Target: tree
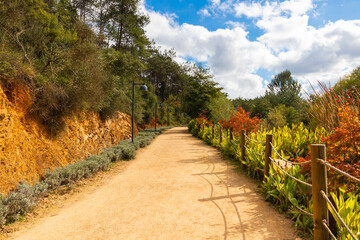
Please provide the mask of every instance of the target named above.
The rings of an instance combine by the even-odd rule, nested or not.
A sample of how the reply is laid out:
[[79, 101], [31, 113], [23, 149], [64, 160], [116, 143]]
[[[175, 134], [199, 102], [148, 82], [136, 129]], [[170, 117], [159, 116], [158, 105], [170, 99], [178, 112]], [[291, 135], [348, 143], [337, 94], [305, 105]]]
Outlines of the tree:
[[92, 9], [95, 3], [95, 0], [72, 0], [73, 6], [77, 9], [79, 18], [81, 21], [86, 22], [87, 16], [88, 14], [92, 14]]
[[138, 8], [139, 0], [109, 0], [109, 9], [104, 18], [108, 21], [107, 26], [108, 31], [110, 40], [115, 41], [114, 48], [119, 51], [126, 51], [131, 50], [134, 54], [134, 51], [140, 52], [142, 53], [147, 45], [149, 45], [149, 41], [145, 35], [144, 26], [148, 24], [149, 20], [147, 16], [139, 13]]
[[160, 97], [161, 101], [163, 101], [171, 95], [180, 96], [184, 89], [186, 81], [187, 76], [186, 69], [178, 64], [174, 59], [176, 55], [174, 50], [166, 51], [162, 52], [157, 49], [150, 49], [151, 55], [147, 60], [147, 64], [148, 68], [145, 72], [146, 77], [155, 87], [156, 94]]
[[287, 124], [290, 128], [293, 124], [295, 124], [299, 123], [299, 113], [292, 107], [286, 107], [285, 105], [281, 104], [270, 110], [266, 118], [266, 120], [265, 125], [266, 125], [268, 129], [282, 127]]
[[286, 106], [291, 106], [295, 108], [295, 109], [299, 109], [300, 98], [301, 84], [297, 81], [293, 79], [289, 70], [285, 70], [274, 77], [267, 87], [266, 96], [272, 105], [276, 106], [282, 104]]
[[192, 118], [196, 118], [201, 112], [205, 111], [209, 112], [208, 107], [207, 107], [212, 98], [221, 92], [222, 88], [218, 87], [218, 83], [214, 82], [209, 72], [209, 69], [204, 68], [200, 65], [194, 65], [189, 67], [188, 72], [189, 74], [184, 91], [182, 95], [183, 111], [187, 114]]
[[354, 91], [355, 89], [359, 89], [360, 85], [360, 66], [353, 70], [351, 74], [346, 75], [340, 79], [340, 81], [335, 84], [333, 88], [336, 93], [341, 94], [345, 92]]
[[227, 97], [225, 93], [220, 92], [215, 96], [211, 98], [209, 103], [208, 104], [207, 108], [209, 109], [210, 113], [210, 119], [214, 121], [214, 122], [218, 122], [221, 120], [229, 120], [233, 115], [235, 111], [235, 109], [231, 101]]
[[266, 117], [268, 113], [271, 108], [271, 104], [268, 99], [267, 97], [256, 97], [258, 98], [250, 99], [244, 99], [238, 98], [232, 101], [235, 108], [239, 107], [243, 108], [246, 112], [251, 112], [251, 117], [258, 116], [256, 117], [262, 118], [266, 118]]

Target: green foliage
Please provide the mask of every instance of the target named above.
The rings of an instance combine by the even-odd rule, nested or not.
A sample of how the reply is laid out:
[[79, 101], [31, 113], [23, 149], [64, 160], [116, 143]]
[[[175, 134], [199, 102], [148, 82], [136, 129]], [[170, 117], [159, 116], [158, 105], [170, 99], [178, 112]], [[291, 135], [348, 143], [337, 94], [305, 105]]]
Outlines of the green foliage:
[[149, 44], [149, 41], [145, 35], [143, 27], [149, 23], [148, 17], [144, 15], [138, 10], [139, 0], [108, 0], [108, 10], [103, 18], [106, 28], [109, 40], [115, 41], [114, 48], [119, 51], [138, 51], [141, 53], [145, 46]]
[[145, 36], [144, 26], [148, 23], [148, 18], [138, 11], [139, 0], [128, 0], [124, 1], [114, 0], [21, 0], [17, 1], [0, 1], [0, 10], [0, 80], [3, 87], [11, 93], [11, 83], [15, 80], [28, 86], [34, 103], [30, 110], [31, 114], [43, 124], [51, 135], [57, 134], [64, 126], [63, 117], [78, 111], [98, 111], [103, 119], [110, 117], [117, 111], [131, 114], [132, 82], [146, 82], [150, 91], [145, 93], [135, 90], [135, 121], [141, 125], [146, 126], [154, 119], [155, 102], [167, 103], [167, 108], [160, 111], [160, 121], [182, 124], [189, 119], [189, 115], [196, 116], [220, 91], [208, 70], [198, 65], [180, 65], [174, 60], [176, 56], [174, 51], [161, 52]]
[[246, 112], [251, 112], [251, 117], [255, 117], [256, 116], [261, 118], [265, 118], [268, 114], [269, 110], [272, 108], [272, 104], [269, 101], [267, 97], [256, 97], [258, 98], [250, 99], [245, 99], [239, 98], [232, 100], [232, 102], [235, 108], [239, 107], [243, 108]]
[[224, 93], [223, 94], [222, 92], [211, 98], [209, 103], [208, 104], [208, 108], [210, 112], [210, 119], [214, 121], [214, 122], [218, 122], [221, 120], [229, 120], [233, 115], [235, 111], [235, 110], [231, 102]]
[[183, 111], [193, 118], [197, 117], [199, 113], [207, 110], [207, 106], [211, 99], [217, 95], [221, 91], [221, 87], [217, 87], [218, 83], [213, 81], [208, 69], [203, 68], [201, 65], [194, 65], [192, 66], [188, 66], [189, 70], [191, 74], [188, 79], [186, 84], [184, 93], [182, 97], [183, 105]]
[[286, 106], [291, 106], [297, 109], [299, 108], [300, 98], [301, 84], [292, 78], [290, 70], [285, 70], [274, 77], [267, 87], [266, 97], [267, 97], [271, 104], [276, 106], [282, 104]]
[[156, 94], [160, 97], [161, 102], [164, 101], [170, 97], [170, 95], [177, 96], [181, 95], [183, 91], [186, 84], [186, 79], [188, 78], [188, 74], [186, 74], [186, 69], [178, 64], [174, 59], [177, 56], [173, 50], [161, 52], [160, 50], [156, 49], [151, 49], [151, 54], [148, 60], [148, 69], [145, 71], [147, 80], [155, 86], [155, 90]]
[[5, 214], [6, 210], [6, 208], [3, 204], [2, 201], [2, 197], [0, 194], [0, 226], [4, 225], [6, 222]]
[[3, 218], [8, 222], [13, 222], [19, 219], [22, 215], [30, 210], [34, 207], [35, 203], [34, 188], [30, 185], [24, 183], [17, 186], [17, 190], [12, 192], [2, 199], [2, 205], [4, 206], [3, 215], [4, 213]]
[[[335, 206], [339, 214], [344, 221], [347, 226], [349, 227], [353, 234], [355, 234], [359, 239], [360, 233], [360, 199], [359, 195], [351, 192], [347, 193], [343, 188], [339, 188], [337, 193], [332, 192], [330, 194], [335, 204]], [[329, 205], [329, 210], [336, 220], [338, 231], [337, 239], [342, 239], [353, 239], [352, 238], [345, 228], [341, 223], [334, 213]]]
[[288, 107], [286, 107], [286, 106], [282, 104], [270, 110], [266, 118], [265, 125], [268, 129], [276, 128], [286, 126], [284, 125], [291, 126], [294, 124], [298, 124], [300, 120], [299, 118], [299, 114], [292, 106]]
[[264, 125], [269, 129], [282, 127], [286, 125], [286, 119], [283, 112], [278, 108], [274, 108], [270, 110], [265, 121], [264, 120]]
[[197, 125], [197, 121], [195, 119], [191, 119], [193, 120], [189, 121], [188, 125], [188, 129], [189, 129], [192, 135], [197, 136], [196, 125]]
[[360, 66], [353, 70], [351, 74], [346, 75], [340, 79], [340, 81], [335, 84], [333, 88], [336, 93], [340, 94], [347, 91], [360, 88]]

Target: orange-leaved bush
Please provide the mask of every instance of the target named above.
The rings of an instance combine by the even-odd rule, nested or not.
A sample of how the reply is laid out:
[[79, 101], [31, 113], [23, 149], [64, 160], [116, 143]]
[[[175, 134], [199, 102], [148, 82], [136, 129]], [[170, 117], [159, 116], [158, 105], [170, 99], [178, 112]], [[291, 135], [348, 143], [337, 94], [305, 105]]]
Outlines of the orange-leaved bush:
[[212, 121], [209, 121], [208, 117], [206, 116], [207, 112], [205, 111], [204, 111], [200, 113], [198, 118], [196, 118], [197, 123], [200, 124], [208, 125], [212, 125]]
[[[331, 164], [355, 177], [360, 178], [360, 124], [359, 113], [348, 104], [346, 104], [338, 109], [339, 119], [339, 125], [332, 134], [322, 139], [327, 145], [327, 159]], [[339, 183], [348, 183], [350, 182], [348, 178], [343, 178], [336, 174], [336, 180], [329, 180], [336, 185]]]
[[227, 121], [225, 120], [221, 120], [220, 123], [226, 128], [232, 128], [235, 133], [239, 133], [242, 129], [244, 129], [249, 133], [257, 130], [261, 121], [258, 117], [250, 117], [251, 112], [246, 112], [243, 108], [239, 107], [238, 106], [237, 110], [232, 118]]

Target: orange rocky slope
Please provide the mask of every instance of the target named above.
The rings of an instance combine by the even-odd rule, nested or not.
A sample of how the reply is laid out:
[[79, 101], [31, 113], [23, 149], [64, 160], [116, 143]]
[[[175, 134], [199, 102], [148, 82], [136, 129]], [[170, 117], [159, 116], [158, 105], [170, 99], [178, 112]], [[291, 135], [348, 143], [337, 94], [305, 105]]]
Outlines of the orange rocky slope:
[[131, 123], [130, 118], [127, 114], [119, 113], [113, 118], [103, 122], [97, 114], [93, 113], [83, 113], [65, 119], [66, 126], [64, 131], [54, 138], [47, 137], [43, 130], [43, 127], [34, 120], [27, 116], [28, 109], [31, 105], [31, 98], [26, 89], [18, 85], [11, 93], [5, 93], [0, 87], [0, 193], [5, 194], [14, 188], [19, 182], [24, 181], [33, 183], [41, 177], [47, 170], [51, 170], [57, 167], [61, 167], [85, 158], [90, 155], [99, 153], [102, 149], [116, 144], [121, 140], [129, 138], [131, 133]]

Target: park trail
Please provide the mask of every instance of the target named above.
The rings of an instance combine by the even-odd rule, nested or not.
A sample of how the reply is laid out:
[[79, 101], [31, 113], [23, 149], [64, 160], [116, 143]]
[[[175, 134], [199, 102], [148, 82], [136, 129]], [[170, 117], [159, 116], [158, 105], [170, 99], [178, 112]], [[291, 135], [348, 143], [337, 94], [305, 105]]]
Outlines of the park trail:
[[10, 239], [39, 240], [45, 239], [57, 240], [97, 239], [142, 240], [228, 240], [293, 239], [297, 239], [293, 222], [284, 215], [277, 212], [269, 203], [265, 202], [263, 194], [258, 193], [259, 189], [254, 181], [240, 172], [223, 159], [216, 149], [206, 145], [200, 140], [193, 137], [185, 127], [177, 127], [166, 131], [155, 139], [150, 145], [143, 149], [138, 150], [136, 158], [128, 163], [123, 171], [115, 172], [107, 178], [96, 188], [81, 195], [74, 200], [70, 197], [61, 209], [54, 214], [39, 218], [31, 224], [11, 234]]

